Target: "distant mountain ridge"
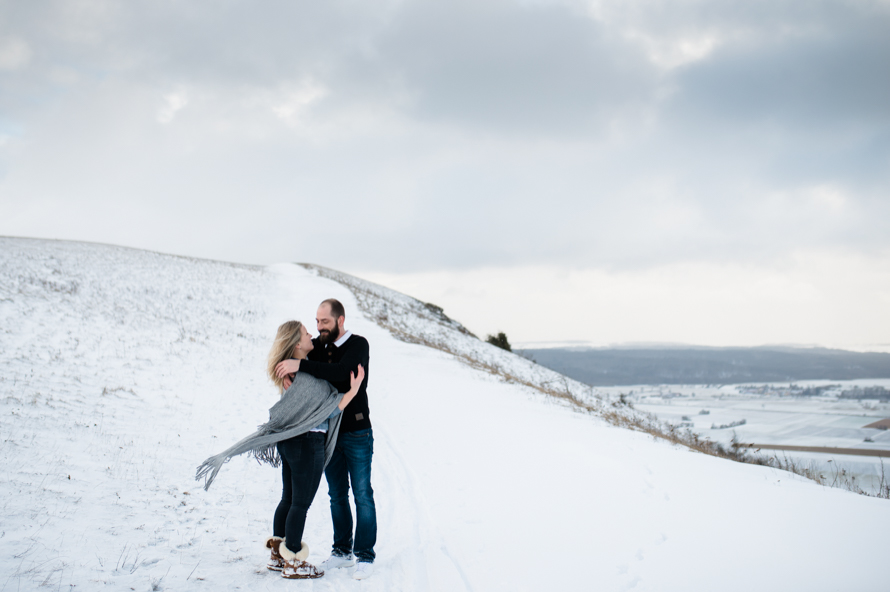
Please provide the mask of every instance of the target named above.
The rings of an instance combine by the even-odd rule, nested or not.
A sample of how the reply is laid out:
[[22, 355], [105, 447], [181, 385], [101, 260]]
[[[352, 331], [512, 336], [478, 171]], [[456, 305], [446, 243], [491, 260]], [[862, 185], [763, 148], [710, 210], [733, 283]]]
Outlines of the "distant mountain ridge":
[[719, 348], [687, 346], [663, 348], [583, 348], [575, 347], [523, 349], [518, 352], [549, 368], [592, 386], [612, 386], [646, 384], [734, 384], [748, 382], [775, 382], [818, 379], [839, 380], [890, 378], [890, 353], [859, 352], [822, 348], [796, 348], [788, 346], [736, 347]]

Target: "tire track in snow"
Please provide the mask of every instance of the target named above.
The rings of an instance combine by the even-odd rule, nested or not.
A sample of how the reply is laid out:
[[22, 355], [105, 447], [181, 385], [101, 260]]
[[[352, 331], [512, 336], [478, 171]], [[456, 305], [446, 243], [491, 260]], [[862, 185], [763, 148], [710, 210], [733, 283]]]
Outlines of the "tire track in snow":
[[[414, 473], [400, 452], [400, 445], [384, 425], [378, 423], [375, 427], [375, 472], [378, 489], [382, 495], [375, 493], [378, 510], [378, 541], [382, 538], [389, 542], [384, 547], [385, 551], [392, 554], [392, 559], [383, 558], [390, 573], [387, 579], [391, 580], [386, 589], [464, 591], [474, 592], [474, 588], [459, 564], [454, 559], [427, 508], [426, 498]], [[393, 577], [398, 573], [402, 574], [401, 582]]]

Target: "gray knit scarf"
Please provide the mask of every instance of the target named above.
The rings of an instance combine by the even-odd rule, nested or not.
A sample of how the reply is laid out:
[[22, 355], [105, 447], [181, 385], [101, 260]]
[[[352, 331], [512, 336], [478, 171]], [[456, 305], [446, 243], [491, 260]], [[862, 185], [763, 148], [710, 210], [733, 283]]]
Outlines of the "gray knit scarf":
[[[281, 399], [269, 411], [270, 421], [258, 427], [257, 431], [243, 439], [224, 451], [205, 460], [197, 469], [196, 480], [205, 479], [204, 489], [208, 490], [223, 464], [233, 457], [245, 453], [249, 453], [260, 462], [265, 462], [275, 467], [279, 467], [281, 461], [277, 451], [277, 443], [297, 436], [307, 432], [327, 419], [340, 403], [342, 396], [330, 383], [299, 371], [295, 376], [293, 383], [282, 395]], [[335, 448], [342, 413], [330, 419], [326, 436], [324, 466], [328, 464]]]

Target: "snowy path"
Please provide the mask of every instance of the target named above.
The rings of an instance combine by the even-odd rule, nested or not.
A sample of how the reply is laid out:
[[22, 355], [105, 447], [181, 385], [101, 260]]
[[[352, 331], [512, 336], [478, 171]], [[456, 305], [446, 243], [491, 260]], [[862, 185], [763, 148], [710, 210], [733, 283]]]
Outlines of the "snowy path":
[[[265, 553], [261, 548], [280, 492], [280, 473], [242, 458], [229, 462], [210, 491], [205, 493], [192, 478], [197, 464], [261, 424], [276, 395], [263, 376], [264, 355], [278, 322], [299, 312], [311, 319], [316, 303], [334, 288], [347, 303], [350, 293], [328, 281], [308, 278], [305, 271], [288, 265], [303, 281], [282, 282], [277, 273], [124, 250], [115, 252], [78, 245], [58, 253], [54, 244], [37, 243], [23, 249], [4, 246], [4, 273], [17, 280], [3, 284], [2, 412], [3, 504], [1, 591], [75, 585], [88, 589], [101, 584], [116, 589], [205, 589], [209, 585], [231, 589], [282, 589], [291, 584], [264, 569]], [[377, 428], [374, 471], [382, 534], [378, 572], [373, 579], [358, 584], [342, 569], [308, 585], [321, 591], [360, 586], [365, 590], [462, 590], [466, 588], [426, 507], [412, 473], [385, 428]], [[332, 537], [324, 481], [311, 511], [307, 534], [316, 562], [325, 558]], [[147, 293], [159, 301], [143, 302]]]
[[[227, 464], [208, 493], [193, 480], [196, 464], [256, 428], [277, 396], [263, 374], [264, 358], [276, 325], [287, 318], [311, 319], [319, 300], [334, 295], [355, 311], [354, 297], [342, 286], [293, 265], [252, 268], [93, 245], [0, 239], [0, 591], [41, 589], [96, 590], [285, 590], [295, 585], [266, 570], [263, 547], [280, 490], [279, 472], [241, 457]], [[301, 589], [382, 591], [603, 590], [699, 591], [880, 590], [884, 588], [890, 503], [817, 486], [787, 473], [702, 456], [572, 411], [528, 389], [510, 385], [464, 365], [442, 352], [397, 341], [369, 320], [352, 315], [348, 325], [371, 341], [370, 391], [375, 440], [373, 479], [380, 522], [375, 576], [358, 583], [344, 569], [299, 585]], [[332, 534], [323, 480], [304, 535], [316, 562], [326, 558]]]

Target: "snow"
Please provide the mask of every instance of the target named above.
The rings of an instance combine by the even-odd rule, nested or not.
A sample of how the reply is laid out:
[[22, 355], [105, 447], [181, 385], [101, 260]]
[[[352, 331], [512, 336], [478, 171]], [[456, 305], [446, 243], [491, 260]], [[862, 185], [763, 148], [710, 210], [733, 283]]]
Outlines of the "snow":
[[[418, 301], [328, 270], [287, 264], [256, 268], [93, 244], [0, 238], [0, 456], [3, 470], [0, 539], [0, 590], [60, 589], [159, 590], [282, 590], [286, 589], [411, 591], [568, 590], [877, 590], [885, 588], [886, 531], [890, 525], [890, 502], [817, 485], [787, 472], [713, 458], [617, 427], [519, 383], [560, 382], [551, 372], [474, 339]], [[264, 374], [264, 359], [278, 323], [293, 317], [311, 322], [318, 302], [333, 295], [347, 306], [347, 326], [370, 341], [369, 393], [375, 438], [373, 477], [379, 525], [375, 575], [359, 583], [341, 569], [309, 582], [285, 581], [264, 567], [268, 552], [262, 547], [280, 491], [280, 472], [242, 457], [226, 464], [208, 493], [193, 478], [196, 465], [262, 424], [277, 395]], [[306, 536], [315, 562], [326, 558], [332, 536], [324, 480], [308, 516]], [[568, 380], [562, 385], [594, 403], [598, 393]]]
[[[622, 391], [637, 409], [654, 414], [660, 419], [675, 425], [692, 423], [691, 429], [706, 438], [727, 444], [735, 437], [743, 443], [887, 450], [890, 446], [890, 431], [864, 427], [879, 419], [890, 417], [890, 403], [874, 400], [842, 399], [839, 394], [856, 386], [864, 387], [877, 386], [890, 387], [889, 379], [859, 379], [848, 381], [813, 380], [794, 383], [761, 383], [749, 385], [670, 385], [603, 388], [604, 396], [613, 396]], [[828, 475], [843, 470], [856, 477], [859, 486], [869, 492], [878, 491], [883, 473], [885, 485], [890, 477], [890, 458], [771, 450], [762, 453], [794, 460]], [[825, 391], [819, 396], [799, 396], [801, 388], [823, 387]], [[746, 424], [728, 429], [712, 429], [713, 425], [726, 425], [744, 420]], [[699, 413], [704, 409], [710, 412], [705, 415]]]

